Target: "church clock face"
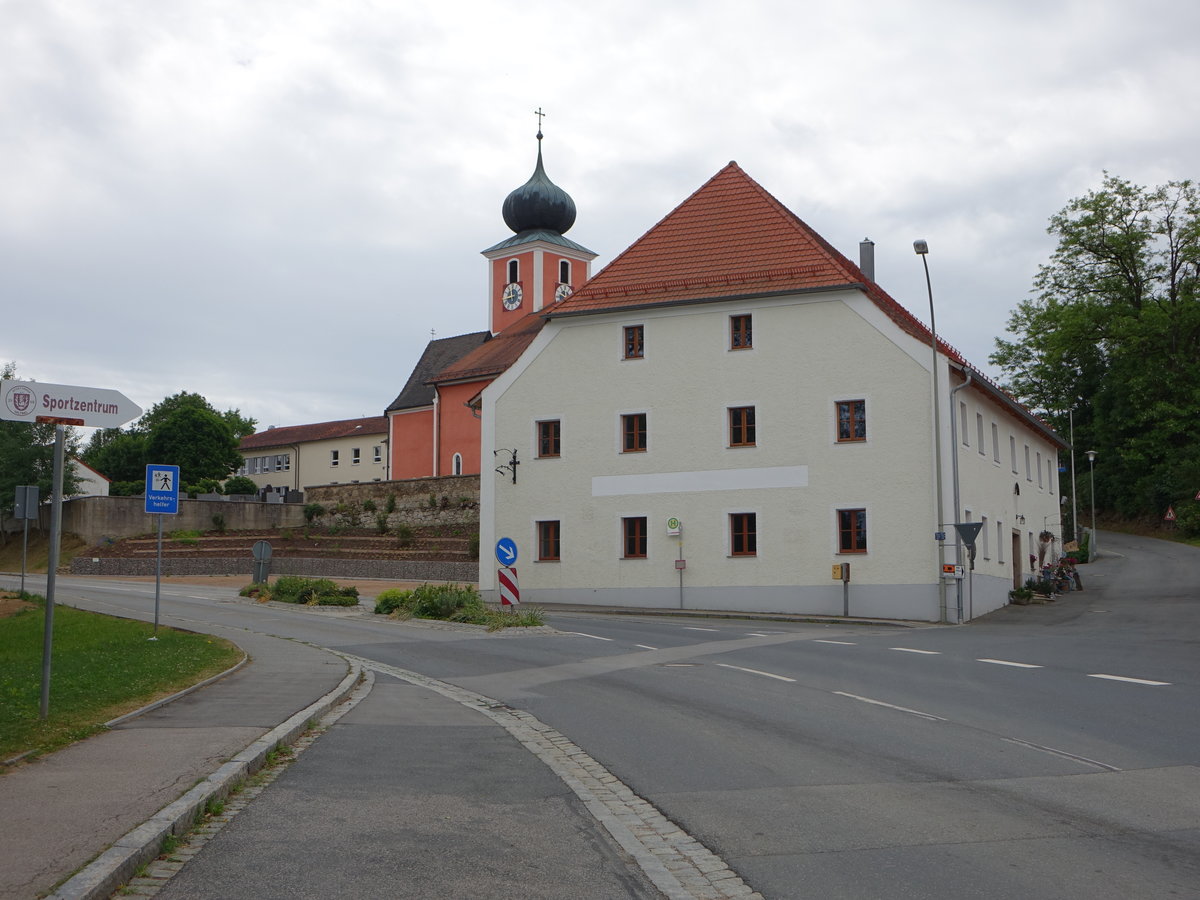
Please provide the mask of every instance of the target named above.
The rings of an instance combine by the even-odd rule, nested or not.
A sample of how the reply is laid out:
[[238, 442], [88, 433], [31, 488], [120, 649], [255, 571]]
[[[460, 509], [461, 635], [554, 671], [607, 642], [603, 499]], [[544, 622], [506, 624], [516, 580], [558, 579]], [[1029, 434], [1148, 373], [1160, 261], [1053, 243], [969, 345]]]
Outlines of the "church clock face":
[[562, 283], [557, 286], [555, 293], [555, 298], [558, 302], [564, 300], [571, 295], [572, 289], [570, 285], [565, 283]]
[[515, 310], [522, 304], [522, 289], [518, 283], [514, 282], [506, 285], [502, 294], [502, 304], [506, 310]]

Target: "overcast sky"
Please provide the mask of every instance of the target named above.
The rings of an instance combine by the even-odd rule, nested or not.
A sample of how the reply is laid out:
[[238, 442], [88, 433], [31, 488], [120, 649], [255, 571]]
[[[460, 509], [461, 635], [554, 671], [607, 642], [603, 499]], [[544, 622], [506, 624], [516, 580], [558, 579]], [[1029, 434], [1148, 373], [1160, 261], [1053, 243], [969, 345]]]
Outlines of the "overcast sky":
[[484, 329], [487, 322], [485, 248], [510, 235], [499, 214], [504, 197], [533, 172], [537, 107], [544, 109], [546, 171], [576, 202], [579, 217], [569, 236], [598, 253], [597, 271], [732, 159], [852, 260], [863, 237], [876, 241], [877, 281], [924, 321], [929, 321], [924, 276], [911, 241], [928, 239], [939, 333], [987, 372], [994, 341], [1052, 249], [1046, 219], [1110, 173], [1147, 185], [1200, 176], [1200, 5], [1192, 0], [1058, 0], [776, 2], [772, 0], [596, 0], [592, 3], [314, 0], [0, 0], [0, 362], [16, 361], [20, 378], [119, 390], [144, 408], [181, 389], [201, 393], [220, 409], [236, 407], [266, 427], [383, 414], [429, 339]]

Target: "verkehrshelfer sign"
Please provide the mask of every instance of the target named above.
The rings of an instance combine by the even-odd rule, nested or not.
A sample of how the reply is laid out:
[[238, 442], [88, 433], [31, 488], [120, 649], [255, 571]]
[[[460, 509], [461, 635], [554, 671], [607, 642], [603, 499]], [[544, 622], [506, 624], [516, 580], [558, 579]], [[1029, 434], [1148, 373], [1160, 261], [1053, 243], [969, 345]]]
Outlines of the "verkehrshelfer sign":
[[159, 464], [148, 464], [146, 468], [145, 497], [145, 512], [149, 514], [178, 514], [179, 493], [179, 478], [180, 470], [178, 466]]
[[40, 417], [77, 420], [79, 424], [89, 427], [118, 427], [140, 416], [143, 410], [118, 391], [87, 387], [61, 385], [6, 379], [0, 381], [0, 420], [35, 422]]

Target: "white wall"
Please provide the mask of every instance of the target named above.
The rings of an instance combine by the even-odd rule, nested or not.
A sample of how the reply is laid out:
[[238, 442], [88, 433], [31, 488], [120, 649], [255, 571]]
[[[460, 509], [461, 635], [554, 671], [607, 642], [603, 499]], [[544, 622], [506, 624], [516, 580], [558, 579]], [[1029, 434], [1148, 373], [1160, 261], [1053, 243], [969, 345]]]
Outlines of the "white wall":
[[[521, 461], [517, 483], [502, 475], [481, 478], [481, 590], [494, 591], [496, 564], [489, 550], [501, 535], [517, 540], [522, 598], [530, 601], [841, 614], [843, 589], [831, 577], [832, 563], [851, 562], [850, 615], [928, 620], [940, 618], [937, 584], [929, 347], [903, 332], [860, 292], [846, 291], [731, 303], [703, 304], [551, 321], [519, 361], [484, 392], [483, 451], [516, 447]], [[963, 505], [992, 522], [989, 538], [996, 543], [995, 522], [1010, 530], [1016, 515], [1008, 466], [975, 459], [973, 446], [959, 449]], [[1007, 601], [1005, 562], [981, 554], [974, 582], [975, 614]], [[850, 508], [867, 509], [868, 553], [839, 554], [835, 511]], [[866, 401], [867, 441], [849, 444], [836, 442], [835, 401]], [[736, 558], [729, 552], [728, 515], [753, 511], [757, 518], [757, 556]], [[756, 447], [727, 447], [727, 410], [731, 405], [756, 407]], [[646, 453], [619, 453], [621, 414], [646, 412], [650, 445]], [[621, 518], [645, 515], [649, 534], [647, 559], [622, 559]], [[561, 522], [561, 562], [536, 562], [538, 520]], [[1026, 491], [1023, 469], [1020, 511], [1035, 534], [1057, 498]], [[536, 421], [561, 421], [561, 457], [537, 459]], [[954, 534], [948, 401], [942, 409], [946, 531]], [[753, 314], [753, 350], [728, 349], [729, 315]], [[644, 325], [645, 359], [622, 360], [622, 326]], [[1005, 412], [1003, 428], [1019, 429], [1019, 447], [1041, 448], [1044, 464], [1053, 451]], [[980, 396], [965, 390], [972, 428], [974, 406], [1000, 417]], [[673, 515], [684, 522], [680, 539], [666, 535], [666, 520]], [[943, 359], [939, 382], [946, 399], [947, 374]], [[675, 559], [687, 559], [681, 586]]]

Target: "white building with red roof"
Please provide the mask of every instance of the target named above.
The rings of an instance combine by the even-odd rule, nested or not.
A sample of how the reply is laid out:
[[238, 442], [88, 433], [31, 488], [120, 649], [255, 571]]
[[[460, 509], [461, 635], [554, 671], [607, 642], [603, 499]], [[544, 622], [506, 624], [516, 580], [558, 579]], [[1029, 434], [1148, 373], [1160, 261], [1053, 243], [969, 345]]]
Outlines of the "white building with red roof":
[[248, 477], [260, 488], [269, 487], [280, 493], [290, 490], [304, 490], [308, 486], [383, 481], [389, 478], [387, 449], [388, 419], [384, 415], [301, 425], [272, 427], [241, 439], [238, 449], [244, 461], [236, 474]]
[[[497, 600], [497, 563], [490, 551], [501, 537], [516, 541], [522, 601], [835, 615], [943, 621], [966, 620], [1008, 603], [1008, 591], [1024, 582], [1044, 522], [1058, 521], [1057, 455], [1066, 445], [1050, 428], [1001, 391], [943, 342], [937, 349], [941, 433], [934, 434], [931, 333], [919, 320], [732, 162], [575, 293], [541, 312], [545, 324], [516, 360], [482, 391], [482, 457], [519, 465], [481, 477], [481, 591]], [[944, 559], [956, 563], [955, 523], [978, 523], [974, 571], [967, 587], [941, 576], [937, 531], [946, 532]], [[934, 440], [940, 441], [944, 507], [936, 511]], [[832, 566], [850, 564], [849, 587], [832, 578]]]

